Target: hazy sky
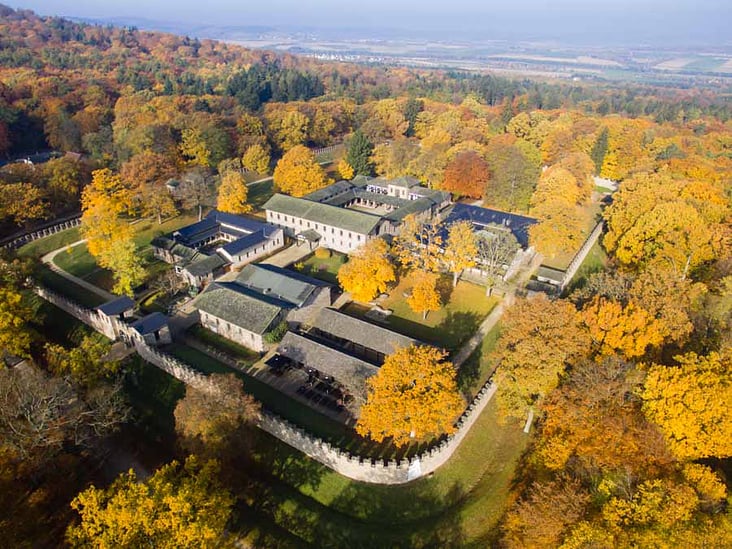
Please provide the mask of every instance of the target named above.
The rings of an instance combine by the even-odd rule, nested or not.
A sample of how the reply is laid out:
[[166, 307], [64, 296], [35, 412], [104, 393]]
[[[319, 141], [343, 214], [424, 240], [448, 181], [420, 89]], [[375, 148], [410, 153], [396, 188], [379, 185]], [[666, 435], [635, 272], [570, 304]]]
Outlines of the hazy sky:
[[447, 39], [458, 39], [462, 36], [518, 40], [541, 39], [593, 43], [629, 43], [652, 42], [658, 45], [668, 45], [698, 42], [712, 44], [731, 44], [732, 0], [438, 0], [265, 0], [0, 0], [14, 7], [26, 7], [43, 14], [101, 18], [124, 17], [188, 23], [194, 25], [263, 25], [281, 27], [380, 29], [403, 29], [413, 35], [443, 36]]

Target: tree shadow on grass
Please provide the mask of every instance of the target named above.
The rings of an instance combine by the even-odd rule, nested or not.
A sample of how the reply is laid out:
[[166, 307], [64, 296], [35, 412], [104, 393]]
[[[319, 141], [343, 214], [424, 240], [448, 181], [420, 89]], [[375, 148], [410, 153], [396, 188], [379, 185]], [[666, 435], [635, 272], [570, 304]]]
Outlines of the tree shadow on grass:
[[291, 486], [300, 487], [307, 487], [316, 491], [320, 486], [324, 474], [328, 471], [326, 467], [314, 460], [308, 458], [303, 454], [285, 444], [275, 440], [271, 435], [258, 430], [251, 433], [254, 438], [252, 442], [257, 461], [261, 464], [260, 468], [267, 471], [267, 475], [273, 475]]
[[448, 350], [452, 351], [456, 350], [470, 338], [478, 328], [482, 320], [480, 315], [471, 311], [462, 311], [454, 312], [450, 311], [440, 324], [435, 329], [435, 333], [439, 334], [441, 339], [445, 344]]

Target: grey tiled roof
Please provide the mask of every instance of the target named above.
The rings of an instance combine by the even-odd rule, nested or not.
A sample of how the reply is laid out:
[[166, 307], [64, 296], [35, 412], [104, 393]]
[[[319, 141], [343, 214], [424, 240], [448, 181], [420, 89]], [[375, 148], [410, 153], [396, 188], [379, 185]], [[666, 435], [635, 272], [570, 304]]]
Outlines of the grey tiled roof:
[[135, 302], [129, 296], [120, 296], [105, 303], [97, 307], [98, 310], [108, 316], [115, 316], [135, 308]]
[[394, 353], [397, 349], [422, 344], [420, 341], [359, 319], [330, 308], [323, 308], [312, 323], [312, 327], [342, 339], [348, 340], [362, 346], [387, 355]]
[[316, 289], [325, 284], [321, 282], [288, 270], [269, 265], [255, 264], [249, 264], [243, 268], [236, 278], [236, 283], [262, 294], [271, 296], [299, 307], [303, 305]]
[[365, 380], [379, 371], [377, 367], [360, 359], [334, 349], [296, 333], [288, 332], [281, 341], [277, 351], [281, 355], [315, 369], [334, 378], [362, 398], [364, 398], [366, 393]]
[[340, 228], [360, 234], [368, 235], [380, 224], [381, 218], [377, 216], [357, 211], [338, 207], [280, 194], [275, 194], [263, 205], [263, 209], [312, 221], [326, 225]]
[[143, 335], [155, 332], [168, 325], [168, 317], [160, 312], [156, 312], [145, 316], [145, 317], [130, 324], [130, 327], [134, 329]]
[[202, 311], [255, 333], [264, 334], [280, 313], [290, 305], [271, 298], [261, 296], [234, 283], [212, 283], [195, 299], [195, 306]]
[[194, 277], [205, 276], [213, 272], [228, 263], [225, 259], [217, 254], [210, 255], [212, 256], [207, 256], [188, 264], [183, 268]]

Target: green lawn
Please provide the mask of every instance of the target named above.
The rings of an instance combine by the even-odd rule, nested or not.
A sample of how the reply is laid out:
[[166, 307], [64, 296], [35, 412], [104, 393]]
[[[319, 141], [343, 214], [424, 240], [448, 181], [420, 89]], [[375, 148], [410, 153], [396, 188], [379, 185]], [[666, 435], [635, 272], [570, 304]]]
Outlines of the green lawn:
[[222, 350], [232, 357], [245, 364], [250, 365], [254, 363], [259, 359], [259, 355], [255, 352], [224, 337], [209, 330], [200, 325], [196, 324], [187, 331], [187, 335], [206, 345]]
[[516, 464], [528, 441], [519, 424], [498, 425], [495, 406], [492, 402], [480, 417], [450, 461], [431, 476], [400, 486], [374, 485], [348, 480], [262, 433], [257, 447], [256, 460], [263, 476], [259, 481], [258, 498], [250, 502], [254, 510], [304, 541], [319, 547], [486, 547], [496, 540], [498, 532], [496, 526], [506, 507]]
[[82, 239], [78, 226], [55, 234], [35, 241], [19, 248], [18, 255], [22, 257], [40, 257], [50, 252]]
[[[448, 463], [429, 476], [405, 485], [393, 486], [375, 485], [349, 480], [263, 432], [257, 430], [253, 438], [254, 463], [247, 466], [248, 490], [241, 495], [232, 531], [255, 547], [458, 547], [484, 548], [494, 544], [498, 535], [497, 524], [510, 501], [515, 469], [529, 439], [515, 422], [499, 424], [494, 403], [490, 403]], [[138, 420], [165, 431], [173, 428], [172, 410], [184, 391], [181, 384], [153, 366], [144, 364], [134, 370], [134, 377], [126, 382]]]
[[[398, 332], [445, 348], [449, 351], [456, 350], [473, 335], [482, 321], [498, 303], [498, 298], [485, 296], [485, 288], [465, 281], [460, 281], [456, 287], [452, 288], [452, 278], [446, 276], [441, 279], [440, 289], [445, 305], [439, 311], [431, 312], [424, 320], [421, 314], [412, 312], [403, 294], [411, 289], [410, 277], [403, 278], [395, 288], [389, 292], [389, 297], [381, 303], [382, 307], [393, 311], [385, 326]], [[361, 317], [368, 311], [368, 307], [352, 302], [343, 309], [346, 313]]]
[[50, 340], [68, 347], [79, 344], [86, 336], [94, 335], [102, 339], [107, 339], [74, 317], [32, 292], [28, 292], [24, 297], [34, 313], [31, 324], [45, 339]]
[[274, 194], [273, 181], [270, 177], [270, 179], [254, 184], [248, 186], [248, 196], [247, 201], [256, 209], [261, 209], [262, 205]]
[[[154, 258], [150, 246], [151, 240], [157, 236], [171, 232], [181, 227], [197, 221], [197, 216], [193, 214], [182, 214], [159, 225], [156, 221], [144, 220], [136, 224], [136, 233], [134, 239], [142, 257], [148, 280], [153, 278], [159, 273], [171, 267], [167, 264]], [[54, 263], [63, 270], [83, 279], [110, 292], [114, 284], [113, 276], [111, 272], [98, 266], [95, 259], [89, 254], [86, 244], [81, 244], [58, 254], [54, 259]]]
[[338, 252], [331, 252], [331, 257], [320, 259], [313, 254], [303, 261], [303, 268], [300, 273], [334, 284], [338, 285], [337, 277], [338, 269], [346, 262], [347, 256]]
[[488, 333], [481, 344], [460, 367], [457, 377], [458, 386], [466, 399], [472, 399], [487, 381], [493, 372], [496, 366], [495, 362], [490, 355], [495, 347], [497, 341], [500, 334], [500, 323], [497, 323]]

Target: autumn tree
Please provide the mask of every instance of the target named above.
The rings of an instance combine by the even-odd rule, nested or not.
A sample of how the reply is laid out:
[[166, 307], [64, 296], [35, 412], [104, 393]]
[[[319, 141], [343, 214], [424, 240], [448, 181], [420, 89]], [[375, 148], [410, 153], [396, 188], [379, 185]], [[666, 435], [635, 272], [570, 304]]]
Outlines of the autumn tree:
[[368, 392], [367, 400], [362, 408], [356, 429], [358, 433], [380, 443], [389, 436], [398, 447], [412, 442], [427, 441], [442, 434], [453, 432], [455, 421], [464, 407], [464, 402], [457, 389], [455, 369], [450, 362], [444, 361], [445, 353], [430, 346], [412, 346], [397, 350], [386, 358], [378, 373], [367, 380]]
[[449, 271], [453, 273], [453, 286], [456, 286], [459, 278], [463, 271], [476, 265], [476, 258], [478, 254], [478, 247], [476, 235], [471, 221], [462, 221], [451, 224], [448, 230], [447, 242], [444, 253], [443, 260], [447, 266]]
[[13, 355], [21, 357], [29, 357], [33, 335], [29, 323], [35, 316], [33, 310], [29, 307], [20, 290], [4, 283], [0, 287], [0, 349]]
[[557, 385], [566, 367], [587, 354], [590, 341], [574, 307], [568, 301], [547, 299], [543, 294], [530, 299], [519, 299], [504, 313], [501, 332], [494, 355], [501, 361], [496, 373], [497, 395], [498, 404], [504, 414], [518, 418], [523, 417], [530, 408], [542, 406], [545, 398]]
[[252, 206], [247, 203], [248, 189], [245, 179], [241, 173], [233, 171], [227, 171], [221, 175], [221, 182], [218, 190], [217, 209], [221, 211], [236, 214], [248, 213], [252, 210]]
[[658, 268], [672, 271], [680, 278], [684, 278], [696, 267], [704, 262], [714, 258], [719, 251], [714, 242], [723, 231], [720, 224], [729, 213], [729, 204], [724, 201], [722, 188], [672, 178], [666, 170], [658, 173], [638, 175], [624, 181], [604, 215], [609, 229], [602, 243], [622, 264], [638, 268], [653, 264]]
[[337, 169], [340, 176], [342, 180], [351, 180], [355, 176], [355, 172], [351, 165], [344, 159], [342, 159], [338, 162]]
[[378, 175], [388, 178], [394, 178], [406, 175], [420, 175], [414, 171], [414, 161], [419, 153], [419, 148], [417, 143], [412, 140], [405, 138], [400, 138], [391, 142], [379, 144], [374, 149], [371, 158], [375, 170]]
[[4, 450], [19, 458], [41, 464], [67, 448], [90, 449], [101, 437], [113, 432], [127, 420], [130, 410], [124, 401], [121, 385], [103, 385], [82, 395], [68, 378], [50, 377], [32, 364], [24, 367], [0, 370], [0, 444]]
[[350, 254], [348, 262], [341, 266], [337, 275], [339, 283], [343, 289], [351, 294], [354, 300], [362, 302], [369, 302], [381, 293], [386, 291], [388, 283], [396, 280], [395, 269], [389, 257], [389, 247], [385, 240], [378, 238], [371, 240]]
[[435, 224], [428, 224], [411, 214], [404, 218], [400, 231], [394, 241], [393, 250], [403, 268], [408, 269], [435, 272], [439, 270], [442, 259], [442, 244], [441, 229]]
[[114, 376], [119, 370], [120, 365], [118, 361], [106, 359], [111, 347], [109, 342], [96, 336], [85, 336], [78, 345], [68, 349], [60, 345], [52, 343], [47, 343], [44, 349], [50, 368], [57, 376], [71, 376], [74, 381], [85, 387], [92, 387], [98, 385], [101, 380]]
[[199, 222], [202, 218], [203, 208], [212, 205], [215, 194], [214, 189], [213, 179], [208, 171], [200, 168], [195, 168], [182, 175], [178, 193], [184, 209], [197, 209]]
[[82, 233], [86, 239], [88, 249], [99, 265], [112, 271], [115, 278], [114, 292], [132, 295], [132, 288], [144, 280], [145, 272], [134, 239], [134, 228], [120, 216], [131, 208], [133, 195], [129, 187], [123, 183], [122, 179], [107, 169], [94, 171], [91, 184], [84, 189], [82, 196]]
[[490, 170], [490, 178], [485, 188], [484, 201], [487, 205], [509, 211], [526, 211], [540, 173], [541, 155], [535, 146], [523, 140], [507, 139], [502, 136], [490, 140], [486, 153]]
[[356, 130], [348, 141], [347, 147], [346, 160], [353, 170], [356, 175], [360, 175], [369, 176], [373, 175], [373, 166], [371, 162], [371, 156], [375, 147], [364, 134], [360, 130]]
[[489, 170], [488, 165], [478, 153], [474, 151], [466, 151], [456, 155], [454, 159], [448, 164], [445, 170], [445, 177], [441, 187], [443, 189], [459, 196], [464, 196], [477, 199], [482, 197], [486, 187], [489, 177]]
[[409, 306], [415, 313], [422, 313], [424, 320], [428, 313], [432, 311], [438, 311], [441, 307], [441, 297], [437, 287], [439, 276], [435, 273], [424, 271], [415, 271], [411, 274], [413, 285], [411, 293], [407, 300]]
[[538, 454], [544, 465], [555, 472], [570, 471], [579, 475], [587, 474], [629, 472], [635, 476], [656, 475], [675, 461], [666, 448], [665, 442], [655, 426], [646, 421], [641, 411], [642, 402], [637, 393], [643, 378], [642, 372], [632, 363], [613, 357], [596, 362], [582, 361], [572, 368], [561, 385], [547, 397], [544, 406], [545, 416], [542, 422]]
[[160, 468], [147, 480], [141, 482], [133, 471], [120, 475], [106, 490], [92, 486], [77, 496], [70, 506], [80, 514], [80, 522], [68, 528], [66, 538], [71, 547], [92, 547], [101, 549], [124, 548], [135, 548], [148, 545], [161, 548], [216, 548], [233, 546], [231, 540], [226, 537], [225, 527], [231, 514], [234, 498], [221, 484], [217, 477], [217, 464], [212, 461], [201, 463], [194, 457], [189, 457], [183, 465], [173, 462]]
[[14, 183], [0, 184], [0, 217], [11, 218], [15, 224], [21, 225], [31, 221], [43, 218], [48, 214], [48, 205], [44, 199], [41, 189], [29, 183]]
[[274, 171], [274, 183], [279, 191], [294, 196], [299, 197], [324, 187], [331, 183], [321, 166], [317, 163], [313, 152], [301, 144], [292, 148], [280, 159]]
[[515, 504], [507, 513], [503, 529], [503, 545], [510, 549], [538, 549], [548, 547], [559, 547], [564, 536], [587, 512], [590, 501], [590, 495], [577, 480], [563, 478], [547, 482], [536, 481], [532, 484], [525, 498]]
[[519, 243], [511, 231], [500, 225], [489, 230], [483, 231], [476, 236], [477, 257], [477, 265], [486, 280], [486, 295], [490, 296], [495, 285], [501, 280], [514, 259], [520, 247]]
[[241, 445], [250, 437], [245, 430], [258, 420], [261, 412], [259, 403], [244, 391], [242, 381], [233, 374], [212, 374], [208, 379], [211, 390], [206, 391], [187, 385], [185, 397], [178, 401], [174, 413], [177, 431], [181, 445], [188, 451], [197, 455], [221, 458], [227, 455], [236, 455]]
[[582, 190], [575, 176], [568, 170], [558, 166], [553, 166], [542, 173], [531, 201], [531, 215], [538, 218], [540, 222], [529, 227], [529, 235], [531, 244], [540, 253], [548, 257], [574, 252], [580, 247], [584, 239], [583, 231], [586, 223], [578, 207], [582, 199]]
[[713, 352], [706, 356], [699, 356], [694, 353], [677, 356], [678, 366], [651, 365], [645, 381], [642, 394], [645, 415], [660, 427], [671, 449], [680, 459], [693, 460], [710, 457], [725, 458], [732, 456], [732, 420], [727, 408], [732, 399], [732, 385], [729, 374], [732, 363], [729, 348], [719, 353]]
[[242, 166], [247, 170], [261, 174], [265, 174], [269, 171], [270, 157], [269, 152], [263, 144], [255, 143], [246, 149], [246, 150], [242, 157]]
[[182, 131], [182, 140], [179, 146], [180, 153], [187, 161], [190, 166], [194, 166], [206, 168], [212, 166], [212, 155], [201, 129], [197, 128], [187, 128]]
[[586, 305], [581, 312], [581, 317], [599, 353], [603, 355], [610, 355], [618, 353], [628, 358], [640, 357], [644, 355], [647, 348], [659, 346], [663, 341], [663, 328], [658, 320], [653, 317], [650, 313], [632, 301], [625, 305], [597, 296], [593, 301]]

